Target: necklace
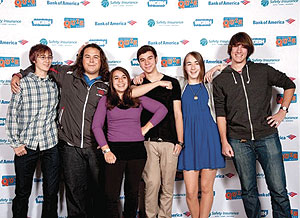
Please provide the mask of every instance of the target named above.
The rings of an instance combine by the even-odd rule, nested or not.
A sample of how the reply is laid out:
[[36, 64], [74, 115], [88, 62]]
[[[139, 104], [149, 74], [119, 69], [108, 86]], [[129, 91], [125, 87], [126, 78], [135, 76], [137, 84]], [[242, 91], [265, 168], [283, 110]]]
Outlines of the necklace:
[[201, 89], [201, 85], [200, 83], [200, 88], [198, 89], [196, 93], [194, 91], [191, 86], [190, 84], [189, 86], [194, 96], [194, 99], [195, 101], [198, 100], [198, 94]]

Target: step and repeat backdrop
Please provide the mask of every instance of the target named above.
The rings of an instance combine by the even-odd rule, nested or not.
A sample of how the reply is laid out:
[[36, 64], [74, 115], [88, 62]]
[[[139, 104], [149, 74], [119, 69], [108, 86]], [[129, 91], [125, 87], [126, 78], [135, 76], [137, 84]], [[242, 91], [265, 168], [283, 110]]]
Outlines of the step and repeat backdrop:
[[[143, 45], [152, 45], [157, 49], [159, 57], [158, 68], [160, 72], [174, 77], [181, 78], [183, 57], [190, 51], [199, 51], [205, 59], [206, 70], [218, 64], [230, 62], [227, 52], [227, 47], [230, 37], [237, 32], [244, 31], [251, 36], [255, 45], [255, 51], [250, 60], [258, 63], [266, 63], [284, 72], [298, 85], [300, 72], [299, 67], [299, 55], [300, 49], [298, 41], [300, 32], [299, 19], [300, 4], [298, 0], [211, 0], [119, 0], [115, 1], [103, 0], [14, 0], [0, 0], [0, 175], [1, 179], [0, 192], [0, 205], [1, 217], [11, 217], [11, 207], [14, 196], [15, 182], [13, 151], [10, 147], [5, 131], [6, 112], [11, 98], [10, 81], [12, 74], [30, 65], [28, 57], [29, 49], [34, 45], [40, 43], [48, 45], [54, 52], [53, 64], [63, 64], [70, 65], [74, 63], [78, 49], [85, 43], [95, 43], [102, 47], [108, 58], [110, 69], [119, 66], [124, 66], [134, 76], [141, 73], [136, 56], [137, 49]], [[291, 213], [293, 218], [297, 218], [300, 205], [299, 194], [300, 190], [299, 171], [299, 112], [298, 91], [295, 92], [289, 112], [279, 128], [287, 179], [287, 187], [292, 209]], [[239, 180], [231, 159], [226, 159], [226, 168], [218, 171], [214, 188], [214, 202], [210, 217], [228, 217], [241, 218], [246, 217], [242, 204]], [[190, 213], [187, 207], [185, 199], [186, 195], [182, 174], [178, 173], [175, 186], [172, 217], [190, 217]], [[34, 177], [32, 194], [30, 198], [28, 217], [40, 217], [43, 200], [42, 188], [43, 178], [38, 168]], [[259, 164], [257, 164], [257, 178], [262, 209], [262, 217], [272, 218], [270, 195], [265, 183], [264, 174]], [[274, 88], [272, 107], [275, 113], [279, 108], [282, 98], [283, 90]], [[63, 188], [60, 193], [59, 212], [60, 217], [67, 217]], [[124, 195], [122, 191], [120, 198], [123, 204]]]

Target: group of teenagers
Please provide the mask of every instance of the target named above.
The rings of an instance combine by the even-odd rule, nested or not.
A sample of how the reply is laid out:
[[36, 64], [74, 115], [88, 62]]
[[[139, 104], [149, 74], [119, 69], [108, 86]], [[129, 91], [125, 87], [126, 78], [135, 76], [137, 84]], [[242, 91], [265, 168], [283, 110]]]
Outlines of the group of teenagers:
[[[58, 217], [57, 211], [60, 170], [65, 186], [68, 218], [120, 217], [119, 202], [122, 182], [124, 177], [124, 218], [136, 218], [139, 201], [139, 190], [141, 178], [145, 184], [144, 193], [145, 214], [147, 218], [164, 217], [171, 217], [175, 175], [177, 170], [183, 171], [187, 203], [192, 218], [206, 218], [210, 216], [214, 195], [213, 188], [217, 170], [225, 167], [225, 157], [231, 157], [240, 179], [243, 203], [247, 217], [256, 218], [261, 217], [256, 178], [256, 159], [261, 164], [270, 194], [274, 218], [291, 217], [281, 148], [277, 128], [285, 117], [295, 90], [295, 84], [283, 73], [265, 64], [253, 63], [247, 59], [254, 51], [253, 43], [248, 33], [240, 32], [231, 37], [228, 47], [228, 54], [232, 62], [229, 66], [217, 65], [206, 74], [203, 58], [199, 52], [188, 52], [183, 61], [183, 80], [179, 81], [158, 71], [157, 66], [158, 59], [156, 50], [152, 46], [144, 45], [137, 50], [137, 59], [143, 72], [132, 81], [127, 70], [119, 66], [109, 71], [106, 55], [97, 44], [86, 44], [79, 50], [75, 64], [70, 66], [52, 65], [53, 54], [48, 46], [40, 44], [33, 46], [28, 54], [32, 66], [13, 75], [11, 84], [13, 92], [6, 118], [6, 131], [15, 155], [16, 188], [12, 206], [13, 218], [27, 218], [28, 202], [31, 193], [33, 177], [37, 162], [40, 158], [43, 177], [43, 199], [42, 218]], [[284, 89], [284, 96], [279, 111], [273, 115], [270, 103], [273, 85]], [[222, 72], [212, 80], [215, 71]]]

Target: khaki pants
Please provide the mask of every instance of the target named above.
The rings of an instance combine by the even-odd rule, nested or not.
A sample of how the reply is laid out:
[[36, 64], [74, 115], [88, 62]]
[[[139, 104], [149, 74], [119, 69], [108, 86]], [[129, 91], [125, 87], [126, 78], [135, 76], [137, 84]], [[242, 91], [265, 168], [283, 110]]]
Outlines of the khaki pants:
[[145, 183], [145, 204], [146, 216], [149, 218], [156, 218], [156, 214], [160, 218], [170, 218], [172, 213], [172, 209], [173, 193], [175, 177], [177, 166], [178, 156], [173, 154], [174, 144], [169, 142], [163, 142], [145, 141], [145, 147], [147, 151], [147, 161], [144, 170], [143, 175], [143, 179]]

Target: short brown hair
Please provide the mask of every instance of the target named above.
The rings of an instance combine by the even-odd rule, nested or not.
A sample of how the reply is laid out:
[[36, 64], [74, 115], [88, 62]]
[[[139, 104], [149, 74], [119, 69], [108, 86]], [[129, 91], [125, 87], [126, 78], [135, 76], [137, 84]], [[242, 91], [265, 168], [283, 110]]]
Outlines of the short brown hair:
[[243, 45], [247, 50], [247, 60], [252, 53], [253, 55], [254, 49], [254, 47], [253, 42], [251, 38], [247, 33], [243, 32], [239, 32], [232, 36], [229, 43], [227, 52], [231, 59], [231, 55], [232, 47], [234, 47], [239, 45]]
[[52, 51], [47, 45], [41, 44], [37, 44], [33, 46], [32, 46], [29, 53], [29, 59], [32, 65], [36, 64], [34, 63], [39, 55], [46, 53], [48, 50], [48, 52], [52, 57]]
[[156, 57], [157, 59], [157, 52], [154, 47], [153, 47], [149, 45], [145, 45], [141, 47], [140, 47], [137, 52], [137, 59], [139, 63], [139, 56], [149, 51], [151, 51], [153, 54], [155, 59]]
[[189, 52], [185, 57], [183, 63], [183, 71], [185, 79], [188, 80], [188, 75], [185, 69], [186, 64], [186, 60], [189, 55], [193, 56], [198, 62], [200, 66], [200, 72], [197, 79], [199, 79], [199, 81], [203, 81], [205, 72], [205, 68], [204, 61], [202, 56], [199, 52], [193, 51], [191, 52]]

